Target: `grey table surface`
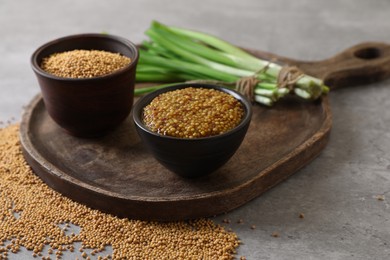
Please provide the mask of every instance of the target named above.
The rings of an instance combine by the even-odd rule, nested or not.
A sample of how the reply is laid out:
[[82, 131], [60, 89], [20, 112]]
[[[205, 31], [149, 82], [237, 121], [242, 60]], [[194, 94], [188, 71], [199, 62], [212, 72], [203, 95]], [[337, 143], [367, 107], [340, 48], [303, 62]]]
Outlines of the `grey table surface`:
[[[363, 0], [325, 1], [295, 0], [243, 0], [239, 1], [221, 0], [204, 1], [194, 0], [159, 1], [155, 0], [111, 1], [83, 0], [52, 1], [0, 0], [0, 121], [20, 121], [22, 109], [40, 90], [29, 64], [30, 56], [37, 47], [52, 39], [71, 34], [89, 32], [107, 32], [125, 37], [135, 42], [139, 42], [146, 38], [143, 33], [154, 19], [168, 24], [190, 28], [211, 33], [240, 46], [262, 50], [301, 60], [318, 60], [326, 58], [355, 44], [367, 41], [381, 41], [390, 43], [390, 0], [367, 1]], [[231, 220], [231, 224], [224, 224], [238, 234], [243, 243], [239, 248], [237, 256], [244, 256], [248, 259], [390, 259], [390, 81], [336, 90], [329, 95], [333, 116], [333, 127], [328, 145], [318, 158], [281, 184], [238, 209], [214, 219], [219, 224], [226, 217]], [[9, 259], [27, 259], [31, 257], [31, 252], [23, 251], [15, 255], [11, 255]], [[271, 236], [275, 230], [281, 235], [277, 238]], [[237, 219], [244, 219], [245, 224], [236, 224]], [[298, 218], [299, 213], [304, 213], [305, 219]], [[384, 196], [383, 202], [377, 199], [378, 195]], [[64, 259], [73, 259], [71, 255], [65, 255]], [[249, 227], [253, 225], [257, 226], [254, 230]]]

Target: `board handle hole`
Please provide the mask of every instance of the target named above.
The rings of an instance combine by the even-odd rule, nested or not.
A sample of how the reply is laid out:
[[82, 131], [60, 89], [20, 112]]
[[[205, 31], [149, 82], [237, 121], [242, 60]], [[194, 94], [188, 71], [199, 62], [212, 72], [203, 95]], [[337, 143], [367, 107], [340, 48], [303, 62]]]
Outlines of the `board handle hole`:
[[379, 58], [381, 55], [381, 50], [375, 47], [368, 47], [366, 48], [365, 48], [358, 50], [354, 52], [354, 56], [361, 59], [369, 60]]

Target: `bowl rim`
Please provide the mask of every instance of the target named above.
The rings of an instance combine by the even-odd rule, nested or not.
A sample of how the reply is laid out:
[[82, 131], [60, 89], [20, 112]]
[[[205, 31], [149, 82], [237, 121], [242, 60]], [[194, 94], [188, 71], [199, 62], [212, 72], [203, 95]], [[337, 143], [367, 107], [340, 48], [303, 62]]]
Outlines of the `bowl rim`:
[[[232, 89], [225, 87], [213, 84], [197, 83], [179, 83], [175, 84], [169, 85], [163, 88], [156, 90], [141, 97], [133, 106], [132, 111], [133, 120], [137, 126], [145, 132], [156, 137], [165, 139], [169, 140], [194, 142], [198, 141], [207, 141], [213, 139], [213, 140], [223, 138], [241, 130], [243, 128], [250, 123], [253, 111], [252, 110], [252, 103], [245, 97], [240, 93]], [[195, 138], [183, 138], [164, 135], [159, 134], [149, 129], [143, 122], [141, 114], [144, 107], [151, 102], [154, 98], [163, 93], [179, 89], [189, 88], [188, 87], [215, 89], [231, 95], [239, 101], [243, 105], [245, 113], [243, 118], [239, 124], [233, 128], [228, 131], [221, 134], [211, 136]]]
[[[98, 33], [83, 33], [81, 34], [75, 34], [62, 37], [49, 41], [43, 44], [36, 49], [31, 56], [30, 61], [31, 66], [34, 71], [41, 76], [52, 79], [62, 81], [92, 81], [104, 79], [108, 79], [129, 70], [137, 64], [139, 57], [139, 53], [137, 45], [125, 38], [120, 36], [108, 34]], [[134, 57], [129, 57], [132, 61], [127, 65], [111, 73], [105, 75], [89, 78], [76, 78], [60, 77], [50, 73], [43, 70], [38, 62], [38, 57], [43, 51], [52, 46], [60, 43], [64, 41], [68, 41], [74, 39], [83, 38], [87, 37], [93, 37], [99, 39], [108, 39], [116, 41], [133, 50], [134, 53]]]

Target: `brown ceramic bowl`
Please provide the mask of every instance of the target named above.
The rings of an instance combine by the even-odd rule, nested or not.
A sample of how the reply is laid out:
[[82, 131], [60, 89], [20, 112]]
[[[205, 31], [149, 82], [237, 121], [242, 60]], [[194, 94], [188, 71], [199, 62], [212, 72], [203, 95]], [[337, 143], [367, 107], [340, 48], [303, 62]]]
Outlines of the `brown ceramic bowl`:
[[[37, 49], [33, 54], [31, 58], [31, 64], [39, 83], [46, 108], [51, 118], [61, 127], [66, 130], [69, 134], [80, 137], [93, 137], [103, 135], [117, 126], [128, 116], [132, 108], [136, 68], [139, 54], [136, 46], [131, 42], [123, 38], [116, 36], [100, 34], [81, 34], [60, 38], [47, 43]], [[58, 77], [41, 69], [42, 60], [54, 53], [69, 51], [76, 49], [93, 50], [102, 50], [115, 53], [119, 53], [130, 58], [132, 62], [125, 67], [110, 74], [98, 77], [81, 79]]]
[[[151, 153], [160, 163], [173, 172], [183, 177], [192, 178], [203, 176], [211, 173], [225, 164], [234, 154], [242, 143], [250, 124], [252, 113], [252, 104], [245, 97], [233, 90], [209, 84], [189, 84], [184, 83], [171, 86], [158, 90], [144, 96], [134, 105], [133, 112], [133, 117], [137, 132]], [[243, 106], [245, 113], [240, 123], [234, 128], [222, 134], [208, 137], [196, 138], [179, 138], [159, 134], [150, 130], [143, 122], [143, 108], [149, 104], [154, 98], [163, 93], [188, 87], [207, 88], [215, 89], [231, 95], [237, 99]]]

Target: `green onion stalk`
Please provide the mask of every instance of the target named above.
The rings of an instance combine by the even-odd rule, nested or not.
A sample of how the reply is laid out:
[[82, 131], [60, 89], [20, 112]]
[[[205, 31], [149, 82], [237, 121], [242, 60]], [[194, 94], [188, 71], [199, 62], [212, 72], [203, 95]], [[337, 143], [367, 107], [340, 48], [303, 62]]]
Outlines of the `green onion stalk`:
[[171, 85], [186, 82], [209, 82], [230, 87], [234, 87], [239, 80], [247, 78], [256, 78], [253, 88], [254, 100], [259, 103], [270, 106], [291, 92], [304, 99], [315, 100], [323, 94], [328, 92], [329, 88], [323, 84], [322, 80], [301, 73], [291, 85], [283, 86], [277, 81], [283, 67], [275, 63], [260, 59], [245, 51], [227, 42], [209, 34], [166, 25], [153, 21], [150, 27], [145, 33], [150, 39], [143, 41], [139, 49], [140, 55], [136, 73], [136, 82], [150, 82], [159, 83], [163, 82], [167, 84], [135, 89], [135, 95], [141, 95]]

